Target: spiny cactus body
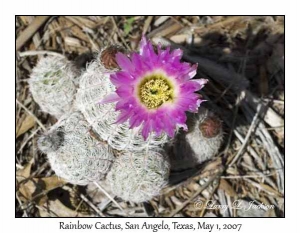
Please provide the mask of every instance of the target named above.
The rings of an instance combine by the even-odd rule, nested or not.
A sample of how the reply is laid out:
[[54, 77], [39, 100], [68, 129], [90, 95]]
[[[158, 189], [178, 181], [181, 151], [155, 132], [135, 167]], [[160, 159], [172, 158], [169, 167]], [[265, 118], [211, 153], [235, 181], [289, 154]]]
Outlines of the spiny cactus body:
[[35, 101], [40, 106], [41, 110], [50, 114], [58, 118], [64, 114], [70, 111], [74, 98], [76, 91], [76, 87], [74, 83], [74, 80], [77, 74], [77, 72], [74, 67], [70, 62], [63, 58], [55, 56], [49, 56], [41, 59], [33, 70], [29, 80], [29, 84], [30, 90]]
[[147, 201], [158, 195], [163, 187], [166, 185], [168, 180], [170, 167], [169, 162], [161, 151], [151, 151], [147, 152], [143, 151], [134, 153], [126, 152], [119, 156], [114, 163], [110, 171], [107, 176], [107, 179], [111, 186], [112, 192], [126, 201], [130, 201], [136, 203]]
[[202, 163], [210, 159], [216, 155], [222, 143], [223, 139], [223, 135], [222, 124], [219, 118], [214, 115], [213, 113], [202, 107], [198, 110], [198, 113], [189, 115], [187, 123], [188, 125], [188, 132], [180, 132], [176, 137], [166, 148], [170, 157], [172, 168], [172, 170], [181, 170], [189, 168]]
[[129, 129], [128, 121], [123, 124], [115, 124], [119, 113], [115, 109], [115, 103], [99, 104], [99, 103], [103, 98], [115, 91], [115, 87], [110, 82], [109, 74], [103, 74], [103, 73], [97, 62], [92, 62], [88, 67], [85, 73], [80, 78], [80, 86], [76, 98], [76, 106], [81, 111], [96, 133], [113, 148], [119, 150], [123, 150], [140, 151], [146, 148], [151, 148], [159, 146], [163, 144], [167, 141], [167, 136], [164, 134], [158, 137], [157, 138], [153, 132], [145, 142], [140, 132], [140, 128]]
[[75, 113], [65, 115], [53, 126], [47, 134], [40, 138], [38, 144], [41, 150], [46, 152], [51, 166], [57, 175], [74, 184], [85, 185], [91, 182], [100, 180], [104, 178], [109, 170], [111, 165], [114, 160], [114, 156], [111, 148], [107, 144], [96, 139], [90, 132], [89, 124], [85, 120], [80, 112], [73, 112]]

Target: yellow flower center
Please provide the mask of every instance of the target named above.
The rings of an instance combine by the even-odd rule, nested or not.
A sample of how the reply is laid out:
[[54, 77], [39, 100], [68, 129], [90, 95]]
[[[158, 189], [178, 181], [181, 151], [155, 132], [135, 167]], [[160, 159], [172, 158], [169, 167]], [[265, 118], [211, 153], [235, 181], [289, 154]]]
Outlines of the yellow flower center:
[[144, 77], [143, 81], [139, 84], [139, 92], [138, 92], [141, 102], [149, 109], [153, 109], [157, 108], [163, 104], [164, 103], [170, 101], [174, 98], [174, 89], [172, 85], [163, 75], [159, 74], [155, 74], [148, 76]]

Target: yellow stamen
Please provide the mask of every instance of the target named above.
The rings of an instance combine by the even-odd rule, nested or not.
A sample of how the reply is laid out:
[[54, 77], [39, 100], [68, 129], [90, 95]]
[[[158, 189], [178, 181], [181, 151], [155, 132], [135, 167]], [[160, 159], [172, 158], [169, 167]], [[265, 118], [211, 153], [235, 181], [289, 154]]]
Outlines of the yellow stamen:
[[139, 86], [139, 96], [141, 101], [147, 108], [152, 109], [157, 108], [163, 104], [164, 103], [170, 101], [172, 101], [174, 92], [174, 89], [171, 83], [163, 76], [159, 74], [155, 74], [144, 78], [140, 85]]

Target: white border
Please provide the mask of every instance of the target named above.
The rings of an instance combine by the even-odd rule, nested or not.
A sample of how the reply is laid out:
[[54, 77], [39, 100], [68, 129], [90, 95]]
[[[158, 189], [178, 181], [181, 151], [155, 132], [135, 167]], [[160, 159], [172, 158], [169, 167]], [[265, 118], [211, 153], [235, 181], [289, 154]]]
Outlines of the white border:
[[[91, 15], [96, 14], [134, 14], [138, 15], [149, 14], [196, 14], [200, 15], [219, 14], [286, 14], [286, 85], [286, 139], [286, 194], [286, 218], [280, 219], [164, 219], [168, 222], [177, 221], [183, 223], [202, 221], [209, 223], [242, 223], [243, 227], [240, 232], [281, 232], [299, 229], [299, 180], [297, 171], [299, 170], [299, 110], [299, 57], [299, 16], [295, 10], [300, 8], [296, 3], [290, 4], [286, 1], [263, 1], [259, 0], [245, 1], [196, 1], [160, 0], [146, 1], [138, 0], [134, 1], [126, 0], [117, 2], [112, 0], [84, 1], [72, 0], [74, 1], [51, 0], [42, 2], [26, 0], [17, 2], [12, 0], [1, 3], [1, 35], [0, 39], [1, 51], [0, 57], [1, 61], [1, 108], [0, 121], [2, 126], [0, 135], [2, 163], [1, 169], [1, 228], [5, 232], [18, 231], [23, 233], [28, 232], [59, 232], [59, 221], [76, 222], [76, 219], [15, 219], [15, 192], [15, 169], [14, 141], [15, 109], [15, 90], [14, 78], [15, 68], [14, 64], [15, 58], [15, 14], [87, 14]], [[102, 219], [80, 219], [81, 223], [112, 222], [126, 222], [139, 223], [145, 221], [159, 223], [161, 219]], [[88, 230], [76, 230], [76, 232], [85, 232]]]

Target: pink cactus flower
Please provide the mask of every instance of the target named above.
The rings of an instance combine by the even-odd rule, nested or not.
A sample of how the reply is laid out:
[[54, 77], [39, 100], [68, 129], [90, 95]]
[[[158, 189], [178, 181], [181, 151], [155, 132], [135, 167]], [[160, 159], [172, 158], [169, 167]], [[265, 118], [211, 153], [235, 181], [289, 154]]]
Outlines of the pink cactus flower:
[[197, 64], [192, 65], [188, 63], [180, 61], [183, 54], [182, 50], [178, 49], [171, 51], [169, 47], [163, 50], [159, 45], [156, 52], [150, 42], [143, 37], [140, 44], [140, 53], [132, 52], [129, 57], [121, 53], [116, 53], [116, 60], [120, 68], [118, 72], [111, 74], [110, 79], [116, 88], [116, 92], [111, 94], [103, 99], [100, 103], [116, 102], [116, 109], [120, 114], [117, 119], [116, 123], [122, 123], [129, 120], [130, 128], [142, 126], [142, 135], [146, 141], [150, 132], [156, 132], [156, 136], [164, 132], [173, 138], [177, 128], [182, 127], [187, 130], [186, 119], [186, 111], [197, 112], [200, 105], [203, 101], [200, 95], [195, 92], [203, 88], [208, 80], [204, 79], [192, 79], [196, 74], [197, 68]]

